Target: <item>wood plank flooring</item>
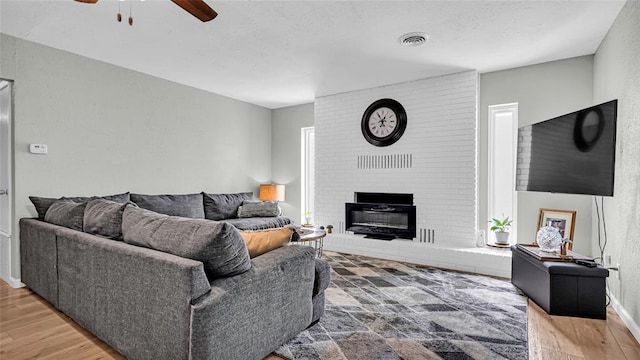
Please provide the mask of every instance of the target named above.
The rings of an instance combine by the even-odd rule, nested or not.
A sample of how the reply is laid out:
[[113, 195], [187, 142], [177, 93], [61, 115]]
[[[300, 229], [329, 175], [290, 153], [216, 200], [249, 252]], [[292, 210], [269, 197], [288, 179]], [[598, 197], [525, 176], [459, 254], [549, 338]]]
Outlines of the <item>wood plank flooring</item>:
[[122, 355], [81, 327], [65, 315], [57, 310], [45, 300], [26, 288], [13, 289], [0, 279], [0, 360], [21, 359], [125, 359]]
[[[99, 359], [125, 359], [119, 353], [82, 328], [65, 315], [58, 311], [46, 301], [28, 289], [12, 289], [0, 279], [0, 360], [46, 359], [84, 360]], [[640, 360], [640, 346], [612, 308], [608, 308], [607, 321], [599, 320], [554, 316], [548, 315], [534, 303], [529, 300], [528, 313], [529, 351], [531, 360], [592, 360]], [[278, 359], [272, 355], [266, 359]]]

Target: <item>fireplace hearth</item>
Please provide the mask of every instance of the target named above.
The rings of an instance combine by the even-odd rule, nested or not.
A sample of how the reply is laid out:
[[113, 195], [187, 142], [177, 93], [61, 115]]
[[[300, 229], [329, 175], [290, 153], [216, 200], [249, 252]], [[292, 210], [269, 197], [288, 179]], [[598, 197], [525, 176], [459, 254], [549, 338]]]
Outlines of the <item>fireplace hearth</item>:
[[346, 230], [351, 231], [356, 234], [364, 234], [366, 238], [389, 240], [396, 238], [414, 239], [416, 235], [416, 208], [413, 204], [413, 194], [372, 193], [356, 192], [354, 198], [355, 202], [345, 204]]

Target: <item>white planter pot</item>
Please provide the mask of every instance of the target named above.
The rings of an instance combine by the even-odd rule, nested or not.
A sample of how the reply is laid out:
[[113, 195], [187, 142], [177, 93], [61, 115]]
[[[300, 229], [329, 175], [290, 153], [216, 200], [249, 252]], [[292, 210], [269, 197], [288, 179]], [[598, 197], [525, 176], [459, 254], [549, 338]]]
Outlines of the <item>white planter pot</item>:
[[510, 233], [508, 232], [495, 232], [496, 240], [496, 244], [502, 244], [500, 245], [508, 244], [509, 242], [508, 238]]

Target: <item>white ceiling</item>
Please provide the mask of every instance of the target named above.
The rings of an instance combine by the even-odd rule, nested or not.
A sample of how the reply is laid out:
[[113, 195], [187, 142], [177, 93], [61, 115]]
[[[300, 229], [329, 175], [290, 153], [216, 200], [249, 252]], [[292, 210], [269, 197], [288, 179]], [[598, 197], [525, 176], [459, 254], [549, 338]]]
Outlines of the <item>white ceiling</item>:
[[[0, 0], [0, 31], [7, 34], [244, 101], [272, 108], [312, 102], [315, 97], [442, 75], [472, 69], [488, 72], [594, 53], [624, 4], [621, 0], [469, 1], [205, 1], [220, 14], [214, 21], [202, 23], [168, 0], [124, 1], [101, 0], [93, 5], [67, 0]], [[396, 41], [404, 33], [417, 31], [427, 32], [431, 37], [426, 45], [415, 47], [400, 46]], [[133, 8], [134, 26], [128, 26], [129, 4]], [[119, 4], [124, 18], [123, 24], [116, 21]]]

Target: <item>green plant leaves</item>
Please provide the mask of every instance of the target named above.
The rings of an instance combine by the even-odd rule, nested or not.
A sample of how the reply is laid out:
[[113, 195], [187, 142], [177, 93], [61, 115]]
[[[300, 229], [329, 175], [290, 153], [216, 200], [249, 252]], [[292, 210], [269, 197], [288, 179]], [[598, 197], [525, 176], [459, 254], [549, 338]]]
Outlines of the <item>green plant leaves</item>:
[[492, 218], [490, 222], [494, 223], [493, 224], [493, 226], [489, 229], [492, 231], [503, 232], [507, 232], [512, 223], [512, 221], [507, 215], [507, 217], [501, 220], [496, 218]]

